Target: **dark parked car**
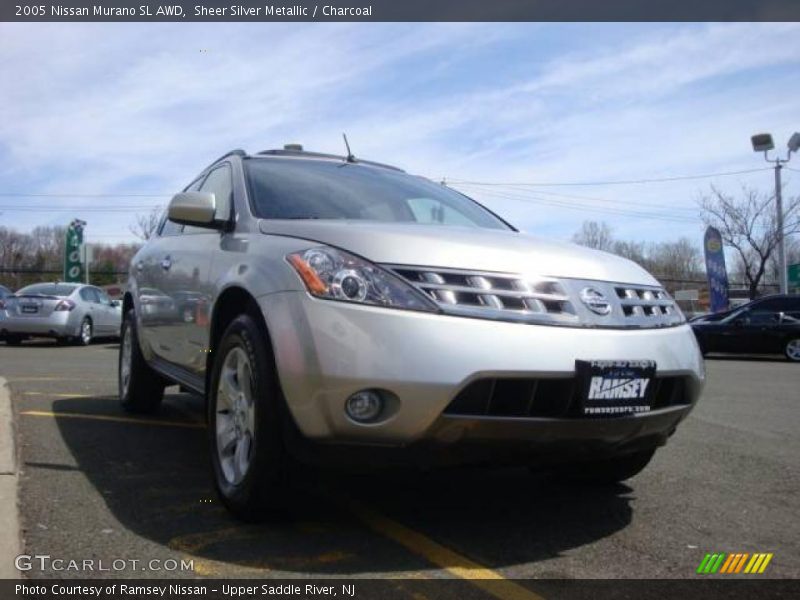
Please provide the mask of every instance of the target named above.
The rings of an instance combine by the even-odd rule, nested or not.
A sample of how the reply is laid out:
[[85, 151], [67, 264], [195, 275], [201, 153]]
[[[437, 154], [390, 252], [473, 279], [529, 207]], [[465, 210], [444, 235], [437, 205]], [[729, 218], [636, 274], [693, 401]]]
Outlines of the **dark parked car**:
[[730, 311], [705, 316], [690, 322], [703, 353], [783, 354], [790, 360], [800, 362], [800, 295], [774, 295], [755, 300], [745, 305]]

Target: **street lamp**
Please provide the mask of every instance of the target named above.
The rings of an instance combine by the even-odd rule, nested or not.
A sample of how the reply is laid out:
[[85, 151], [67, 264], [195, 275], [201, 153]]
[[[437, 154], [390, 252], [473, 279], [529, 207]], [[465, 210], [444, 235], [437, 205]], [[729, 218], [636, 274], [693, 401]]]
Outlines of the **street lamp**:
[[766, 161], [774, 164], [775, 178], [775, 192], [777, 216], [777, 233], [780, 293], [787, 294], [788, 287], [785, 250], [784, 217], [782, 203], [781, 176], [781, 170], [784, 164], [789, 162], [793, 153], [800, 149], [800, 132], [795, 132], [787, 142], [788, 152], [785, 159], [778, 157], [771, 160], [768, 156], [769, 151], [774, 149], [774, 144], [771, 134], [767, 133], [752, 135], [751, 140], [754, 152], [763, 152]]

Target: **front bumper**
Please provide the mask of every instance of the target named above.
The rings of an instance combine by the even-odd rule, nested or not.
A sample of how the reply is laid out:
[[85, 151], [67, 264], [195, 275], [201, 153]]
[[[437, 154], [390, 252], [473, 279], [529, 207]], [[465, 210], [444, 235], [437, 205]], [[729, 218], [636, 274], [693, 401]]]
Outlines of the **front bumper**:
[[[660, 329], [632, 330], [588, 329], [511, 323], [380, 308], [315, 299], [300, 291], [266, 295], [259, 300], [269, 328], [280, 380], [290, 413], [302, 434], [310, 440], [402, 446], [423, 441], [446, 443], [471, 441], [495, 444], [567, 444], [589, 448], [598, 445], [615, 448], [632, 447], [640, 439], [662, 440], [695, 405], [704, 384], [704, 364], [693, 333], [687, 325]], [[482, 378], [518, 378], [561, 379], [575, 376], [575, 359], [632, 360], [656, 360], [658, 376], [680, 377], [685, 383], [686, 403], [636, 415], [610, 419], [487, 417], [466, 417], [443, 414], [450, 403], [469, 383]], [[367, 425], [353, 423], [344, 412], [345, 401], [352, 393], [367, 388], [387, 389], [399, 398], [398, 409], [384, 422]]]
[[29, 316], [24, 317], [12, 316], [5, 311], [0, 311], [0, 338], [10, 334], [49, 337], [61, 337], [78, 335], [80, 320], [76, 318], [74, 311], [62, 311], [54, 312], [45, 317]]

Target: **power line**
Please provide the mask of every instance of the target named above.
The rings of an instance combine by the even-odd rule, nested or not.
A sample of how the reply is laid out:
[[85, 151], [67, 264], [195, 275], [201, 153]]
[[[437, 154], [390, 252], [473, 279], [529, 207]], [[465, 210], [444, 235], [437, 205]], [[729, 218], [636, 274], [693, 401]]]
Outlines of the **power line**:
[[677, 215], [673, 215], [661, 213], [650, 213], [611, 207], [600, 207], [579, 203], [572, 203], [533, 196], [489, 191], [484, 191], [481, 193], [491, 196], [506, 199], [525, 201], [544, 205], [576, 210], [594, 212], [619, 216], [639, 217], [649, 219], [673, 222], [690, 223], [697, 223], [698, 219]]
[[[539, 190], [532, 190], [522, 187], [509, 185], [505, 187], [513, 191], [519, 191], [527, 193], [533, 192], [537, 194], [573, 199], [585, 200], [618, 204], [626, 206], [643, 207], [649, 207], [659, 209], [667, 208], [662, 204], [651, 203], [636, 201], [628, 201], [587, 196], [561, 193]], [[689, 211], [696, 214], [696, 209], [688, 207], [669, 207], [669, 210]], [[466, 185], [472, 187], [483, 187], [483, 184], [454, 184], [459, 186]]]
[[446, 179], [451, 183], [505, 186], [511, 185], [516, 186], [549, 187], [568, 186], [589, 186], [618, 185], [658, 183], [688, 180], [704, 179], [717, 177], [739, 175], [747, 174], [771, 170], [770, 167], [755, 169], [701, 174], [644, 179], [618, 180], [571, 182], [486, 182], [452, 179]]

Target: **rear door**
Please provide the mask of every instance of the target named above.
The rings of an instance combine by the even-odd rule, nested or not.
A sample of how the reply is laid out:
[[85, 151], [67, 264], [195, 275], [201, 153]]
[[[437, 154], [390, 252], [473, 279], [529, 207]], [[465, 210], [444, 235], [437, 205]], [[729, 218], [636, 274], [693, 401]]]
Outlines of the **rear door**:
[[100, 324], [102, 334], [107, 335], [117, 334], [119, 327], [119, 320], [117, 312], [111, 305], [111, 300], [104, 291], [98, 288], [91, 288], [95, 299], [95, 313]]

